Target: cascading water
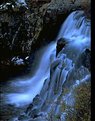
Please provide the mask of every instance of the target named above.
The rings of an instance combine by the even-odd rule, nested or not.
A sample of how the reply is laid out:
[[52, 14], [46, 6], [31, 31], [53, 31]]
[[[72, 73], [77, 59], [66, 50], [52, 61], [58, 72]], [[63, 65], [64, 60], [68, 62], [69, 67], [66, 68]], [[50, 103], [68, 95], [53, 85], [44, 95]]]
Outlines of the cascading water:
[[[90, 76], [90, 75], [89, 71], [85, 69], [86, 68], [82, 67], [82, 64], [79, 69], [79, 71], [77, 67], [76, 69], [76, 63], [78, 59], [81, 54], [82, 53], [86, 50], [84, 49], [90, 49], [91, 35], [91, 29], [90, 20], [88, 20], [85, 16], [84, 11], [75, 11], [70, 14], [66, 20], [62, 25], [61, 29], [58, 35], [57, 40], [60, 40], [58, 39], [63, 38], [68, 42], [65, 48], [64, 47], [58, 55], [58, 58], [60, 58], [64, 55], [73, 62], [72, 63], [72, 64], [67, 63], [66, 66], [69, 67], [71, 66], [72, 67], [68, 72], [68, 76], [66, 80], [64, 80], [68, 83], [66, 84], [67, 86], [69, 82], [69, 88], [71, 85], [71, 88], [69, 92], [65, 97], [64, 95], [64, 101], [68, 102], [68, 105], [70, 105], [74, 103], [74, 98], [72, 97], [73, 93], [73, 89], [80, 84], [86, 81]], [[75, 73], [78, 73], [77, 77], [73, 74]], [[63, 62], [65, 61], [64, 59]], [[69, 99], [70, 97], [70, 101]]]
[[[82, 75], [80, 79], [73, 80], [73, 77], [76, 75], [72, 75], [72, 73], [74, 74], [76, 70], [76, 68], [74, 71], [75, 66], [74, 66], [76, 61], [79, 56], [86, 48], [90, 48], [90, 21], [89, 21], [86, 19], [83, 11], [74, 11], [76, 12], [72, 12], [63, 24], [57, 38], [55, 42], [51, 42], [48, 46], [43, 49], [43, 53], [41, 54], [41, 58], [39, 61], [39, 65], [36, 71], [34, 76], [28, 79], [24, 80], [25, 79], [20, 79], [12, 83], [11, 82], [11, 86], [17, 90], [15, 94], [15, 92], [9, 93], [11, 94], [6, 94], [7, 101], [5, 102], [8, 104], [13, 104], [17, 106], [17, 107], [26, 105], [31, 103], [34, 97], [41, 92], [40, 96], [44, 98], [43, 100], [45, 100], [43, 102], [47, 100], [51, 100], [55, 95], [54, 96], [54, 91], [60, 93], [61, 93], [62, 89], [62, 85], [67, 82], [67, 84], [72, 82], [73, 81], [79, 84], [79, 80], [83, 80], [83, 78], [85, 79], [89, 74], [88, 70], [80, 69], [85, 71], [85, 73], [79, 75]], [[61, 38], [65, 38], [68, 43], [67, 44], [58, 55], [55, 59], [56, 49], [56, 41], [60, 39]], [[48, 77], [48, 81], [45, 82], [47, 83], [43, 86], [45, 78], [46, 80]], [[50, 76], [50, 65], [51, 67], [52, 74]], [[69, 82], [67, 78], [68, 76], [71, 80]], [[46, 85], [47, 85], [47, 87], [43, 87]], [[51, 58], [51, 62], [50, 60]], [[56, 90], [55, 88], [56, 86]], [[44, 89], [44, 93], [43, 91]]]
[[86, 19], [88, 18], [85, 17], [85, 15], [83, 11], [74, 11], [76, 12], [72, 12], [68, 17], [66, 20], [62, 25], [61, 29], [57, 38], [57, 39], [61, 37], [67, 38], [69, 42], [69, 40], [77, 39], [75, 38], [79, 36], [83, 38], [89, 37], [87, 38], [90, 39], [90, 29], [91, 31], [90, 26], [90, 21]]
[[[37, 103], [33, 102], [32, 101], [33, 106], [31, 109], [31, 105], [27, 111], [27, 115], [28, 115], [33, 118], [35, 115], [33, 115], [35, 109], [36, 110], [38, 111], [36, 115], [36, 117], [38, 114], [37, 120], [43, 120], [43, 116], [45, 119], [46, 120], [50, 120], [50, 116], [51, 118], [51, 119], [55, 121], [55, 118], [53, 119], [53, 116], [59, 116], [60, 113], [61, 121], [65, 121], [65, 117], [67, 114], [69, 109], [65, 108], [63, 108], [65, 110], [62, 112], [62, 103], [65, 103], [67, 107], [70, 106], [72, 106], [73, 107], [75, 102], [74, 93], [74, 89], [82, 83], [90, 80], [90, 73], [88, 69], [89, 68], [84, 67], [82, 62], [79, 66], [75, 66], [79, 63], [78, 62], [77, 60], [81, 61], [82, 58], [79, 60], [80, 55], [86, 50], [84, 49], [90, 49], [90, 25], [90, 21], [87, 20], [83, 11], [76, 11], [71, 13], [63, 24], [56, 40], [57, 41], [61, 38], [65, 39], [67, 42], [67, 43], [63, 49], [59, 52], [57, 56], [52, 63], [50, 69], [50, 78], [48, 78], [45, 82], [43, 87], [38, 98], [37, 99]], [[68, 89], [69, 90], [68, 92], [64, 94], [64, 89]], [[36, 119], [34, 119], [30, 121], [34, 121]], [[40, 117], [42, 114], [42, 118]], [[36, 96], [35, 99], [36, 101]]]
[[26, 79], [18, 79], [15, 83], [16, 78], [14, 81], [13, 79], [14, 83], [13, 81], [10, 86], [16, 89], [18, 91], [14, 93], [13, 92], [9, 94], [6, 94], [7, 101], [5, 102], [9, 104], [13, 104], [17, 107], [26, 105], [32, 102], [33, 98], [38, 94], [39, 94], [40, 91], [43, 85], [45, 78], [46, 80], [49, 76], [50, 68], [50, 63], [52, 62], [55, 55], [55, 51], [56, 45], [54, 42], [51, 42], [47, 47], [43, 49], [43, 51], [40, 61], [38, 58], [39, 63], [40, 62], [38, 67], [36, 71], [34, 76], [30, 78], [25, 80]]
[[[73, 11], [63, 24], [58, 36], [57, 39], [61, 38], [65, 38], [68, 43], [68, 47], [65, 50], [66, 54], [71, 56], [72, 59], [74, 54], [75, 54], [75, 58], [77, 54], [78, 55], [84, 50], [82, 49], [89, 48], [90, 48], [90, 37], [91, 39], [90, 35], [91, 33], [90, 29], [91, 31], [90, 21], [87, 20], [85, 16], [83, 11], [75, 11], [74, 13]], [[73, 55], [70, 54], [73, 53]]]

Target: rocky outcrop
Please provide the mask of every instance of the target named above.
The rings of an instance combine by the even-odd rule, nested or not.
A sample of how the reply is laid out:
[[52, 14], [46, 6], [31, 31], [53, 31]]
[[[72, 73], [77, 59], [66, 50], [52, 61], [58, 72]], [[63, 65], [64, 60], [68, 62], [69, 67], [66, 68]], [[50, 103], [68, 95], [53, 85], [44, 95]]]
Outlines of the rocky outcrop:
[[89, 11], [90, 13], [90, 1], [88, 0], [80, 1], [82, 0], [74, 0], [76, 1], [70, 0], [67, 1], [63, 0], [56, 1], [54, 0], [49, 0], [45, 1], [41, 0], [34, 1], [34, 0], [29, 1], [29, 0], [26, 1], [26, 4], [18, 3], [11, 0], [10, 0], [8, 4], [7, 1], [1, 2], [0, 9], [0, 53], [1, 60], [7, 59], [12, 57], [13, 56], [26, 56], [30, 55], [30, 53], [37, 49], [42, 45], [43, 46], [46, 42], [54, 40], [62, 23], [70, 12], [74, 10], [80, 9], [84, 9], [87, 16], [90, 16]]
[[[1, 43], [6, 47], [6, 46], [10, 49], [14, 50], [14, 52], [18, 53], [18, 55], [22, 53], [30, 54], [32, 48], [30, 47], [35, 45], [33, 43], [37, 42], [37, 40], [39, 36], [43, 36], [42, 38], [45, 39], [44, 35], [40, 35], [41, 33], [41, 31], [47, 31], [42, 34], [48, 34], [48, 39], [52, 39], [55, 37], [51, 38], [50, 37], [51, 36], [50, 32], [53, 31], [52, 35], [54, 33], [53, 29], [55, 28], [56, 29], [66, 17], [71, 11], [79, 9], [84, 9], [87, 13], [89, 4], [90, 1], [86, 0], [83, 1], [79, 0], [81, 1], [74, 0], [76, 1], [70, 0], [66, 1], [62, 0], [56, 1], [55, 0], [49, 1], [51, 0], [43, 1], [44, 0], [32, 1], [34, 0], [29, 1], [27, 0], [26, 2], [28, 7], [24, 6], [20, 5], [22, 4], [17, 4], [13, 2], [7, 3], [3, 5], [5, 6], [4, 11], [2, 7], [1, 12], [0, 22], [1, 34]], [[3, 40], [5, 40], [8, 42], [4, 45]], [[49, 28], [49, 32], [48, 30]], [[41, 41], [40, 39], [39, 41]], [[89, 8], [90, 10], [90, 7]], [[49, 35], [50, 33], [50, 36]]]
[[[18, 121], [26, 121], [24, 120], [31, 121], [29, 120], [34, 121], [59, 121], [57, 120], [64, 121], [66, 117], [67, 115], [68, 117], [68, 113], [73, 113], [74, 101], [75, 101], [74, 98], [75, 95], [73, 94], [75, 93], [74, 90], [80, 83], [84, 82], [85, 84], [90, 81], [90, 73], [87, 67], [85, 67], [84, 63], [81, 63], [79, 67], [77, 67], [77, 63], [73, 64], [71, 60], [67, 58], [65, 54], [61, 54], [59, 53], [55, 61], [52, 63], [50, 71], [50, 76], [45, 82], [41, 91], [39, 95], [38, 95], [34, 98], [32, 103], [31, 103], [27, 109], [18, 119]], [[85, 55], [84, 58], [82, 58], [82, 56], [81, 55], [76, 62], [81, 62], [79, 61], [83, 59], [87, 57]], [[88, 61], [90, 59], [89, 57]], [[83, 55], [84, 51], [82, 54]]]
[[89, 49], [85, 49], [84, 52], [83, 51], [79, 58], [76, 64], [77, 67], [81, 65], [82, 65], [87, 68], [88, 68], [89, 71], [91, 71], [91, 65], [90, 67], [91, 63], [91, 50]]
[[67, 14], [74, 10], [85, 10], [85, 12], [90, 14], [89, 11], [90, 13], [89, 9], [90, 11], [90, 1], [88, 0], [80, 1], [82, 0], [77, 1], [79, 0], [70, 0], [64, 1], [66, 0], [60, 0], [58, 1], [52, 0], [48, 6], [46, 12], [45, 16], [46, 15], [47, 16], [46, 19], [47, 21], [46, 22], [50, 20], [50, 19], [54, 19], [52, 20], [56, 21], [56, 17], [58, 17], [58, 15], [62, 14], [63, 15]]

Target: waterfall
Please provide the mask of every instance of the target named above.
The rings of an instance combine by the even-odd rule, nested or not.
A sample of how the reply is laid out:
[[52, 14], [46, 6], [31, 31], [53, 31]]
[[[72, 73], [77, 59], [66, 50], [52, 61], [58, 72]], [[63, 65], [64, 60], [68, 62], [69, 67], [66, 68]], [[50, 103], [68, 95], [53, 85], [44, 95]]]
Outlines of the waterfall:
[[87, 20], [85, 16], [83, 11], [75, 11], [71, 13], [68, 17], [64, 23], [63, 23], [58, 35], [57, 39], [61, 38], [62, 37], [66, 38], [70, 40], [74, 39], [79, 36], [81, 36], [81, 38], [86, 37], [90, 38], [91, 30], [90, 32], [91, 28], [90, 30], [91, 25], [90, 27], [90, 21]]
[[75, 57], [76, 59], [78, 55], [79, 57], [79, 54], [83, 52], [85, 48], [90, 48], [91, 41], [90, 43], [91, 35], [91, 25], [90, 20], [88, 20], [85, 16], [84, 12], [82, 11], [75, 11], [73, 12], [69, 15], [64, 23], [63, 23], [61, 28], [57, 37], [57, 41], [58, 40], [61, 38], [63, 38], [67, 41], [68, 45], [66, 46], [65, 50], [64, 50], [60, 53], [65, 53], [70, 59], [75, 60]]
[[49, 45], [44, 48], [41, 56], [41, 59], [38, 59], [39, 66], [38, 67], [36, 71], [34, 76], [33, 77], [29, 77], [29, 78], [25, 80], [26, 79], [17, 79], [16, 81], [16, 79], [12, 81], [11, 86], [12, 87], [16, 89], [17, 91], [16, 93], [12, 92], [12, 93], [6, 95], [7, 99], [6, 103], [9, 104], [13, 104], [17, 107], [26, 105], [32, 102], [33, 98], [38, 94], [39, 94], [44, 82], [44, 80], [48, 78], [50, 73], [49, 74], [50, 70], [50, 63], [52, 62], [55, 55], [55, 50], [56, 46], [55, 42], [51, 42]]
[[[80, 85], [81, 84], [90, 80], [90, 71], [85, 67], [81, 61], [83, 56], [80, 58], [79, 58], [82, 53], [86, 50], [84, 49], [90, 48], [90, 21], [87, 20], [85, 16], [83, 11], [77, 11], [73, 12], [69, 15], [64, 23], [63, 23], [56, 40], [57, 41], [61, 38], [65, 39], [67, 42], [67, 43], [64, 47], [58, 54], [50, 66], [50, 78], [48, 78], [45, 82], [38, 98], [36, 96], [35, 99], [32, 103], [33, 104], [31, 108], [31, 105], [27, 110], [27, 116], [28, 114], [31, 118], [31, 119], [37, 115], [36, 120], [43, 120], [45, 117], [45, 120], [50, 120], [50, 119], [55, 121], [56, 120], [55, 117], [60, 115], [61, 121], [65, 121], [66, 119], [66, 117], [64, 116], [68, 115], [68, 112], [71, 112], [71, 106], [73, 111], [74, 107], [75, 101], [74, 89]], [[34, 110], [38, 112], [33, 115], [34, 111]], [[80, 64], [77, 66], [75, 65]], [[64, 91], [68, 90], [67, 91], [67, 92]], [[34, 118], [33, 121], [35, 120]], [[62, 110], [63, 108], [63, 112]]]
[[[13, 92], [9, 94], [6, 94], [6, 99], [7, 97], [6, 103], [11, 104], [13, 104], [18, 107], [21, 106], [23, 106], [31, 103], [33, 99], [36, 95], [40, 93], [41, 89], [43, 90], [42, 87], [44, 88], [46, 87], [43, 87], [44, 82], [47, 78], [51, 81], [50, 82], [48, 82], [54, 84], [56, 79], [57, 83], [57, 87], [56, 84], [51, 86], [53, 87], [52, 88], [50, 87], [50, 91], [48, 94], [50, 95], [50, 98], [52, 98], [52, 96], [50, 93], [50, 92], [53, 93], [53, 88], [58, 87], [59, 90], [59, 87], [58, 80], [61, 76], [60, 83], [60, 88], [62, 88], [61, 86], [66, 80], [69, 72], [73, 67], [75, 63], [74, 63], [75, 61], [78, 57], [86, 48], [90, 48], [90, 22], [85, 18], [84, 13], [83, 11], [75, 11], [70, 14], [66, 20], [62, 25], [61, 30], [60, 30], [55, 42], [52, 42], [47, 46], [43, 49], [43, 53], [41, 55], [41, 59], [38, 59], [39, 66], [38, 67], [33, 77], [29, 77], [28, 79], [20, 79], [12, 83], [11, 86], [17, 90], [16, 92]], [[61, 38], [65, 38], [68, 43], [64, 49], [58, 54], [57, 58], [55, 58], [56, 50], [56, 41]], [[53, 77], [52, 75], [53, 80], [50, 80], [50, 69], [51, 63], [54, 61], [55, 66], [57, 66], [57, 70], [55, 70]], [[63, 71], [60, 71], [61, 68], [64, 68]], [[65, 75], [61, 75], [60, 77], [60, 73]], [[61, 80], [62, 82], [62, 84], [61, 85]], [[49, 87], [50, 85], [49, 83]]]

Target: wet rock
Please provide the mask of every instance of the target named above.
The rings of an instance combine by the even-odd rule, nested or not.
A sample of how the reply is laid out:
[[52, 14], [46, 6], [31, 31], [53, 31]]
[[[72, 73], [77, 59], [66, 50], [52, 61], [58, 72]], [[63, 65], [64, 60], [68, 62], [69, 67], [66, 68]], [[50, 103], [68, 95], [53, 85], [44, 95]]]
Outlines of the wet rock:
[[86, 49], [82, 55], [81, 54], [82, 58], [81, 56], [82, 60], [83, 58], [82, 63], [85, 67], [89, 69], [90, 72], [91, 70], [91, 50], [90, 49]]
[[81, 67], [79, 66], [82, 65], [87, 68], [88, 68], [89, 71], [91, 71], [91, 50], [89, 49], [85, 49], [81, 54], [78, 59], [76, 65], [77, 67]]
[[19, 121], [28, 121], [29, 119], [30, 118], [26, 115], [24, 114], [20, 114], [22, 115], [16, 120]]
[[[32, 107], [29, 108], [29, 110], [27, 110], [26, 114], [32, 118], [34, 118], [30, 120], [33, 121], [40, 121], [40, 118], [42, 118], [41, 120], [43, 121], [43, 119], [47, 119], [47, 121], [53, 120], [54, 121], [63, 120], [61, 121], [65, 120], [66, 114], [67, 116], [68, 111], [73, 111], [73, 108], [69, 108], [74, 106], [74, 100], [75, 102], [74, 96], [74, 92], [72, 91], [76, 85], [78, 85], [83, 82], [85, 82], [89, 79], [90, 73], [87, 68], [86, 68], [81, 64], [83, 64], [82, 62], [78, 69], [77, 67], [76, 69], [76, 64], [77, 64], [76, 62], [74, 67], [73, 64], [71, 60], [67, 58], [64, 54], [59, 54], [59, 58], [58, 56], [55, 61], [51, 64], [51, 69], [50, 78], [45, 82], [43, 87], [39, 96], [35, 97], [35, 98], [32, 103]], [[87, 53], [85, 54], [85, 57], [88, 52], [89, 54], [91, 50], [87, 49], [83, 52]], [[39, 101], [40, 102], [39, 98], [40, 98], [44, 101], [43, 102], [41, 106], [40, 105]], [[47, 112], [47, 116], [45, 115]]]
[[66, 46], [67, 42], [64, 38], [60, 38], [57, 42], [56, 53], [57, 56], [59, 52]]
[[31, 117], [34, 119], [38, 117], [38, 114], [39, 110], [35, 108], [31, 111]]

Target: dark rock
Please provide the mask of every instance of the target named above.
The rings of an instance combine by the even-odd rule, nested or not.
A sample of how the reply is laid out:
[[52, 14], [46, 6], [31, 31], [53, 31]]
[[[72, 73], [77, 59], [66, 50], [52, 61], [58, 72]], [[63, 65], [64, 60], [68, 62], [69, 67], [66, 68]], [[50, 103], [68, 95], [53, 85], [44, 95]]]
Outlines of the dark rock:
[[81, 67], [79, 66], [82, 65], [87, 68], [88, 68], [89, 71], [91, 71], [91, 50], [89, 49], [85, 49], [79, 57], [76, 64], [77, 67]]
[[64, 38], [60, 38], [57, 42], [56, 53], [56, 57], [60, 51], [64, 48], [67, 43], [65, 39]]
[[22, 75], [26, 73], [27, 73], [26, 70], [29, 71], [27, 69], [29, 64], [28, 57], [27, 58], [23, 58], [18, 56], [16, 56], [12, 58], [4, 58], [0, 60], [0, 74], [1, 72], [0, 79], [1, 81], [6, 80], [10, 79], [9, 78], [17, 76]]
[[32, 102], [27, 108], [26, 112], [24, 112], [29, 114], [33, 107], [33, 106]]
[[38, 117], [39, 110], [35, 108], [35, 109], [32, 110], [30, 116], [31, 114], [31, 116], [33, 119]]
[[18, 119], [18, 121], [28, 121], [28, 117], [29, 118], [27, 115], [23, 114], [22, 113]]
[[91, 50], [87, 49], [82, 53], [81, 57], [83, 66], [89, 69], [90, 72], [91, 68]]

